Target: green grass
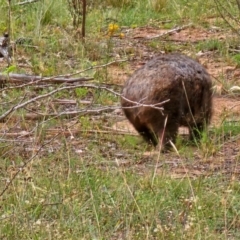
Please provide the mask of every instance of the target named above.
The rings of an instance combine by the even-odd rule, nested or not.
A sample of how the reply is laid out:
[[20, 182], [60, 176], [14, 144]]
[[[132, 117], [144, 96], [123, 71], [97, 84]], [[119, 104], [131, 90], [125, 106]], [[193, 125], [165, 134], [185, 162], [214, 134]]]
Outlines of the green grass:
[[[37, 239], [41, 238], [78, 239], [110, 239], [122, 236], [125, 239], [175, 239], [179, 237], [183, 239], [210, 239], [217, 238], [225, 240], [223, 232], [228, 231], [234, 238], [238, 236], [238, 224], [235, 218], [238, 213], [239, 207], [238, 201], [240, 187], [238, 182], [228, 183], [219, 175], [208, 179], [200, 178], [195, 180], [187, 179], [173, 179], [164, 173], [157, 176], [152, 183], [151, 171], [143, 176], [129, 169], [118, 169], [109, 167], [104, 170], [88, 163], [85, 159], [71, 156], [70, 159], [62, 150], [61, 159], [66, 156], [65, 160], [58, 160], [57, 156], [60, 152], [35, 161], [28, 173], [22, 172], [1, 201], [1, 209], [3, 213], [1, 217], [2, 226], [0, 232], [2, 239]], [[99, 160], [93, 157], [92, 163]]]
[[234, 64], [235, 62], [238, 68], [240, 65], [240, 54], [235, 54], [237, 55], [233, 55], [232, 58], [234, 62]]
[[[240, 130], [237, 122], [229, 122], [224, 118], [221, 127], [213, 127], [209, 134], [204, 133], [200, 143], [194, 146], [180, 136], [175, 144], [180, 153], [158, 154], [138, 136], [108, 130], [116, 121], [118, 115], [111, 112], [70, 116], [49, 116], [54, 113], [82, 110], [91, 110], [97, 107], [114, 106], [119, 103], [119, 97], [107, 91], [79, 86], [75, 89], [61, 91], [48, 97], [32, 103], [10, 114], [8, 118], [1, 122], [0, 147], [0, 239], [130, 239], [239, 239], [240, 187], [237, 174], [239, 154], [236, 154], [234, 163], [225, 163], [221, 152], [225, 143], [238, 138]], [[122, 6], [123, 1], [92, 1], [88, 8], [85, 44], [78, 36], [80, 29], [72, 28], [72, 19], [65, 0], [46, 0], [20, 6], [15, 6], [19, 1], [12, 1], [10, 29], [12, 42], [21, 37], [31, 40], [26, 44], [17, 45], [12, 65], [8, 67], [5, 61], [0, 62], [0, 72], [26, 73], [47, 76], [66, 74], [74, 74], [85, 69], [90, 69], [74, 76], [87, 76], [94, 77], [92, 84], [104, 84], [111, 89], [121, 92], [119, 86], [135, 67], [135, 62], [114, 63], [114, 67], [119, 67], [124, 74], [119, 77], [117, 72], [110, 73], [110, 67], [93, 68], [120, 58], [136, 59], [141, 62], [143, 53], [182, 51], [195, 54], [199, 51], [212, 51], [217, 58], [239, 65], [239, 54], [228, 53], [230, 48], [237, 48], [240, 39], [208, 39], [193, 43], [180, 43], [171, 41], [169, 37], [145, 41], [140, 39], [132, 43], [130, 38], [126, 37], [127, 46], [118, 36], [122, 32], [129, 33], [138, 27], [152, 27], [156, 29], [170, 29], [190, 23], [197, 27], [208, 29], [213, 25], [229, 31], [228, 25], [220, 18], [214, 1], [190, 1], [182, 0], [168, 1], [160, 0], [126, 1]], [[19, 104], [63, 86], [51, 84], [20, 86], [8, 83], [5, 89], [0, 89], [1, 114]], [[0, 34], [7, 30], [9, 25], [7, 1], [0, 0]], [[237, 7], [232, 3], [222, 2], [234, 16], [238, 16]], [[109, 25], [114, 23], [120, 27], [115, 36], [109, 36]], [[222, 75], [222, 84], [227, 87], [232, 84]], [[55, 104], [54, 100], [67, 100], [74, 100], [63, 104]], [[32, 120], [30, 114], [35, 114], [39, 117]], [[122, 82], [115, 83], [117, 76]], [[20, 136], [27, 132], [29, 136]], [[137, 51], [138, 44], [141, 51]], [[18, 175], [13, 179], [18, 170]]]
[[218, 40], [214, 39], [209, 39], [211, 40], [208, 40], [204, 42], [200, 42], [197, 47], [198, 49], [198, 50], [202, 51], [206, 50], [204, 51], [220, 51], [225, 48], [225, 44], [222, 42]]

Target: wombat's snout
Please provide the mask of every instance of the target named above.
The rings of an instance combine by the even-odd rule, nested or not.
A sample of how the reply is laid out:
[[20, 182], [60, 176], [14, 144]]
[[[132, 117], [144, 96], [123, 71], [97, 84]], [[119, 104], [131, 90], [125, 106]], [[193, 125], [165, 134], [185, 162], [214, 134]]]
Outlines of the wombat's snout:
[[[191, 58], [181, 54], [176, 53], [174, 54], [158, 55], [147, 63], [141, 68], [136, 71], [126, 82], [123, 88], [121, 102], [122, 108], [125, 114], [128, 119], [143, 138], [147, 141], [156, 146], [161, 139], [164, 146], [168, 146], [170, 139], [174, 144], [177, 134], [179, 126], [185, 126], [189, 128], [190, 138], [199, 137], [201, 133], [210, 122], [212, 111], [212, 82], [209, 75], [203, 66]], [[162, 106], [163, 110], [149, 106], [166, 101]]]

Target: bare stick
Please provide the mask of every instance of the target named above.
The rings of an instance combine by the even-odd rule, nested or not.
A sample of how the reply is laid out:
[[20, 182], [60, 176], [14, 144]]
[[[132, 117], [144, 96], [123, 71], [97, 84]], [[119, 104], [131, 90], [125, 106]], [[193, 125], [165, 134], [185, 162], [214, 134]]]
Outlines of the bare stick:
[[110, 112], [114, 110], [119, 109], [119, 106], [114, 107], [110, 107], [109, 106], [105, 107], [92, 109], [87, 109], [72, 111], [56, 113], [49, 114], [37, 113], [26, 114], [24, 117], [25, 119], [36, 120], [44, 118], [45, 119], [65, 116], [70, 117], [80, 116], [87, 115], [95, 115], [99, 114], [103, 112]]
[[[216, 2], [215, 0], [216, 4], [218, 4], [220, 5], [218, 6], [222, 6], [221, 7], [223, 11], [225, 15], [226, 13], [226, 17], [227, 16], [231, 19], [237, 22], [238, 24], [239, 22], [238, 18], [234, 17], [228, 10], [225, 6], [224, 8], [224, 6], [219, 0], [218, 3]], [[220, 10], [219, 8], [217, 9]]]
[[128, 61], [128, 59], [122, 59], [120, 60], [115, 60], [111, 62], [109, 62], [105, 64], [100, 65], [92, 66], [83, 70], [77, 72], [73, 74], [58, 76], [61, 77], [68, 77], [83, 73], [84, 72], [91, 70], [105, 67], [118, 63], [120, 63]]
[[76, 134], [81, 133], [91, 133], [108, 134], [112, 134], [114, 131], [114, 134], [123, 135], [139, 136], [138, 135], [138, 134], [131, 133], [131, 135], [129, 132], [120, 130], [111, 129], [111, 131], [101, 130], [71, 130], [71, 133], [70, 132], [66, 130], [61, 130], [59, 133], [59, 129], [50, 129], [46, 130], [46, 133], [50, 133], [50, 132], [54, 133], [58, 133], [66, 135], [70, 135], [72, 134], [70, 133]]
[[33, 3], [40, 1], [42, 0], [29, 0], [27, 1], [21, 2], [14, 4], [16, 6], [28, 4]]
[[[121, 135], [125, 135], [138, 136], [138, 134], [130, 133], [127, 131], [111, 129], [109, 131], [105, 130], [71, 130], [71, 132], [67, 131], [69, 130], [55, 129], [47, 129], [46, 132], [46, 134], [57, 134], [57, 133], [62, 135], [67, 136], [74, 134], [85, 133], [90, 133], [107, 134], [112, 134], [114, 131], [114, 134]], [[15, 132], [13, 133], [4, 133], [4, 136], [9, 137], [14, 137], [14, 138], [18, 137], [18, 142], [21, 137], [25, 137], [34, 135], [34, 133], [32, 132]]]
[[32, 161], [45, 146], [49, 145], [49, 143], [53, 141], [59, 134], [56, 135], [56, 136], [49, 141], [42, 145], [34, 155], [23, 164], [23, 166], [19, 167], [18, 171], [17, 171], [6, 185], [5, 187], [0, 194], [0, 197], [4, 196], [3, 195], [7, 190], [17, 176], [22, 170], [23, 169]]
[[[233, 27], [230, 23], [226, 18], [222, 12], [221, 11], [219, 5], [221, 5], [221, 3], [216, 0], [214, 0], [216, 4], [217, 8], [218, 11], [223, 20], [224, 20], [235, 33], [239, 35], [239, 31]], [[224, 10], [228, 13], [226, 9]], [[221, 7], [223, 7], [222, 5]]]
[[240, 0], [236, 0], [237, 5], [238, 7], [239, 12], [240, 10]]
[[178, 32], [189, 27], [193, 25], [191, 22], [190, 24], [184, 25], [183, 26], [172, 29], [164, 33], [154, 36], [150, 37], [146, 37], [145, 39], [150, 40], [158, 38], [165, 36], [170, 35], [176, 32]]
[[76, 86], [69, 86], [56, 89], [50, 92], [36, 97], [26, 101], [20, 104], [16, 105], [10, 109], [0, 116], [0, 120], [4, 119], [6, 117], [11, 113], [14, 111], [15, 111], [26, 106], [31, 103], [35, 102], [43, 98], [49, 97], [50, 96], [56, 93], [66, 89], [74, 89], [80, 87], [82, 87], [78, 85]]
[[[48, 114], [38, 113], [25, 114], [25, 119], [29, 119], [34, 120], [45, 118], [43, 119], [49, 118], [53, 118], [63, 116], [71, 117], [87, 115], [95, 115], [99, 114], [103, 112], [110, 112], [112, 111], [120, 108], [120, 106], [114, 106], [112, 107], [108, 106], [106, 107], [91, 109], [87, 109], [72, 111], [57, 113]], [[149, 107], [160, 110], [164, 110], [163, 108], [158, 106], [158, 105], [162, 105], [169, 101], [169, 100], [164, 101], [160, 103], [154, 104], [143, 104], [138, 102], [134, 102], [130, 100], [125, 98], [125, 100], [135, 104], [134, 106], [126, 107], [123, 108], [132, 108], [145, 107]], [[103, 89], [111, 92], [115, 94], [116, 95], [120, 96], [120, 94], [111, 91], [111, 90], [104, 87], [101, 87]], [[95, 86], [98, 88], [100, 88], [99, 87]], [[1, 116], [0, 119], [1, 121]]]

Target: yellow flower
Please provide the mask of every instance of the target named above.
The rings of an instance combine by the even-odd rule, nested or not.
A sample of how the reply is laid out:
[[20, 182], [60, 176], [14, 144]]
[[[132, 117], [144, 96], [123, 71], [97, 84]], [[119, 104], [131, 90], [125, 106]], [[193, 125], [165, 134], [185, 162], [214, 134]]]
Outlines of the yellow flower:
[[121, 32], [119, 36], [121, 39], [125, 37], [125, 34]]
[[113, 34], [115, 32], [119, 29], [119, 26], [116, 24], [111, 24], [113, 23], [109, 24], [108, 29], [109, 33]]

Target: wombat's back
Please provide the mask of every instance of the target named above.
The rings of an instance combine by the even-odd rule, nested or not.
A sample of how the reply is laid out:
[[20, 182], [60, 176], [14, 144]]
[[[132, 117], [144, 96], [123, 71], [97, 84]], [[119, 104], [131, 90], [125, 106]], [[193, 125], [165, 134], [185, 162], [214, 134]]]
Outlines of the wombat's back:
[[[159, 138], [163, 138], [163, 133], [165, 130], [164, 139], [164, 143], [170, 140], [174, 141], [176, 136], [178, 127], [183, 126], [189, 127], [190, 131], [194, 128], [198, 130], [202, 131], [204, 123], [206, 126], [211, 119], [212, 99], [212, 83], [209, 75], [202, 65], [190, 58], [184, 55], [175, 53], [175, 54], [158, 55], [147, 63], [141, 68], [136, 71], [127, 81], [123, 89], [121, 103], [126, 116], [140, 134], [147, 140], [150, 140], [155, 146]], [[155, 108], [143, 106], [137, 106], [136, 102], [147, 105], [160, 103], [167, 100], [170, 100], [163, 105], [164, 111]], [[167, 115], [166, 130], [164, 127], [166, 117]]]

